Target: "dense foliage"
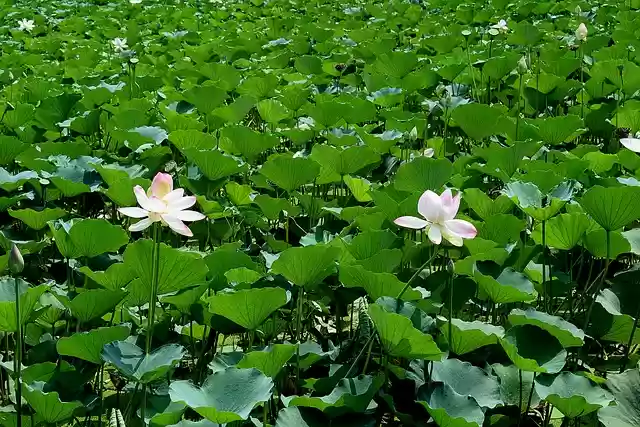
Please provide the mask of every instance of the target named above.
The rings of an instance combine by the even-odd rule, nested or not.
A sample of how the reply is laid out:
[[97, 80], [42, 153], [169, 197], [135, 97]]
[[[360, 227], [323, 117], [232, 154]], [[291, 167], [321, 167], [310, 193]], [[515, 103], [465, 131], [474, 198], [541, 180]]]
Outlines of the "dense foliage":
[[0, 327], [3, 337], [0, 377], [1, 425], [9, 427], [76, 425], [212, 427], [217, 426], [577, 426], [640, 427], [638, 353], [640, 218], [640, 139], [640, 53], [638, 0], [597, 1], [457, 0], [358, 2], [285, 0], [257, 1], [96, 1], [44, 0], [5, 2], [0, 20], [0, 244], [6, 253], [0, 257]]

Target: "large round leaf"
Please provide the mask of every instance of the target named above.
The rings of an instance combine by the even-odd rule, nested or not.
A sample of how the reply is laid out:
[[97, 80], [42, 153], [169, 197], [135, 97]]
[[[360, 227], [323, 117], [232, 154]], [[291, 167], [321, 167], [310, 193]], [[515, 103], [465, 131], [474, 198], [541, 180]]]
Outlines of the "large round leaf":
[[[174, 249], [167, 245], [160, 243], [160, 250], [157, 293], [159, 295], [182, 289], [191, 285], [197, 284], [203, 281], [207, 273], [206, 263], [199, 254]], [[141, 239], [127, 246], [123, 256], [125, 265], [129, 267], [142, 282], [145, 289], [149, 290], [153, 285], [153, 275], [152, 266], [154, 241], [146, 239]]]
[[56, 349], [60, 355], [75, 357], [97, 364], [101, 364], [103, 360], [101, 355], [104, 345], [116, 341], [121, 341], [128, 337], [130, 330], [129, 326], [123, 325], [118, 326], [98, 328], [85, 332], [76, 333], [68, 337], [63, 337], [58, 340], [56, 344]]
[[288, 299], [287, 292], [281, 288], [263, 288], [259, 289], [249, 289], [228, 293], [220, 293], [208, 299], [209, 309], [212, 313], [222, 316], [247, 329], [254, 330], [258, 328], [273, 312], [287, 303]]
[[22, 389], [23, 397], [36, 413], [40, 417], [46, 422], [53, 424], [68, 420], [73, 416], [75, 411], [83, 407], [82, 403], [78, 401], [63, 402], [60, 398], [58, 392], [45, 392], [44, 390], [46, 383], [41, 381], [37, 381], [29, 385], [23, 384]]
[[512, 310], [508, 318], [510, 324], [514, 326], [521, 325], [533, 325], [545, 330], [559, 340], [563, 347], [581, 347], [584, 343], [584, 339], [585, 335], [583, 331], [561, 317], [555, 316], [530, 308], [525, 311], [518, 309]]
[[113, 364], [123, 375], [135, 381], [145, 384], [153, 381], [166, 375], [178, 364], [185, 354], [185, 350], [182, 346], [175, 344], [169, 344], [159, 348], [148, 354], [136, 345], [126, 341], [116, 341], [103, 346], [102, 357], [105, 362]]
[[453, 427], [479, 427], [483, 425], [484, 419], [484, 414], [477, 402], [472, 397], [460, 395], [447, 385], [442, 383], [439, 383], [424, 390], [418, 397], [418, 402], [425, 407], [438, 426]]
[[640, 388], [640, 371], [637, 367], [626, 371], [620, 374], [612, 374], [608, 375], [606, 385], [607, 389], [612, 393], [616, 401], [616, 405], [605, 407], [599, 410], [598, 417], [601, 423], [606, 427], [635, 427], [640, 425], [640, 393], [637, 392]]
[[378, 304], [371, 304], [368, 311], [370, 317], [374, 324], [385, 352], [390, 355], [396, 357], [402, 357], [408, 359], [415, 359], [440, 360], [442, 357], [442, 353], [431, 336], [424, 333], [414, 327], [410, 319], [400, 314], [388, 312]]
[[508, 330], [500, 342], [505, 351], [514, 364], [521, 370], [526, 371], [545, 373], [559, 373], [565, 365], [567, 353], [557, 339], [546, 331], [535, 326], [527, 325], [522, 326], [515, 326]]
[[483, 370], [468, 363], [455, 359], [447, 359], [441, 362], [433, 362], [431, 377], [433, 381], [441, 382], [449, 386], [457, 393], [463, 396], [471, 396], [481, 407], [492, 408], [504, 404], [500, 396], [499, 384], [496, 378], [488, 374]]
[[594, 186], [586, 192], [580, 200], [580, 204], [583, 208], [600, 226], [609, 231], [617, 230], [634, 221], [640, 218], [640, 188], [636, 187], [610, 187]]
[[169, 391], [172, 401], [177, 402], [182, 402], [210, 421], [221, 424], [247, 419], [255, 406], [259, 403], [266, 402], [271, 396], [274, 382], [256, 369], [239, 369], [231, 367], [221, 371], [217, 372], [209, 376], [200, 388], [187, 381], [175, 381], [171, 383]]
[[339, 254], [338, 248], [321, 245], [313, 245], [315, 246], [297, 247], [288, 249], [281, 253], [278, 258], [272, 265], [271, 272], [275, 274], [280, 274], [293, 283], [306, 289], [311, 289], [323, 281], [326, 277], [335, 272], [336, 266], [335, 261]]
[[608, 406], [614, 402], [613, 396], [598, 386], [593, 384], [590, 380], [583, 376], [569, 372], [563, 372], [556, 376], [548, 375], [541, 375], [536, 378], [536, 391], [541, 399], [545, 400], [552, 404], [567, 417], [571, 418], [575, 418], [586, 415], [599, 409]]
[[482, 347], [498, 343], [499, 339], [503, 337], [505, 332], [503, 327], [493, 325], [479, 321], [468, 322], [455, 318], [451, 320], [452, 326], [453, 341], [449, 339], [448, 320], [439, 327], [441, 332], [450, 344], [450, 348], [452, 352], [458, 355], [463, 355]]

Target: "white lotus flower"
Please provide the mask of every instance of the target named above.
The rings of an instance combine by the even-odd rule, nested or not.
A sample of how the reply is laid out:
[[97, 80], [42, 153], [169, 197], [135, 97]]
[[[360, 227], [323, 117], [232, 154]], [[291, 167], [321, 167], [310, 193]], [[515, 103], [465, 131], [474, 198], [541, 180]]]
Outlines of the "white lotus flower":
[[193, 236], [192, 231], [185, 225], [183, 221], [191, 222], [201, 220], [205, 218], [204, 214], [191, 210], [186, 210], [196, 204], [196, 198], [192, 196], [184, 196], [184, 189], [180, 188], [174, 190], [172, 177], [168, 174], [158, 173], [154, 178], [151, 186], [146, 193], [140, 185], [134, 186], [134, 192], [140, 207], [127, 207], [118, 209], [124, 216], [142, 219], [130, 226], [129, 230], [135, 232], [145, 230], [157, 221], [168, 226], [177, 233], [189, 237]]
[[129, 0], [130, 4], [134, 5], [141, 4], [142, 2], [142, 0]]
[[577, 29], [575, 33], [576, 40], [580, 42], [584, 42], [587, 38], [588, 32], [586, 25], [582, 22]]
[[461, 198], [460, 192], [454, 197], [450, 189], [446, 189], [440, 196], [429, 190], [423, 193], [418, 202], [418, 212], [423, 218], [408, 216], [403, 216], [396, 219], [394, 223], [402, 227], [419, 230], [426, 229], [430, 240], [435, 244], [440, 244], [443, 237], [454, 246], [462, 246], [464, 239], [472, 239], [477, 235], [477, 231], [474, 225], [467, 221], [458, 219], [454, 219], [458, 212]]
[[435, 150], [434, 149], [429, 147], [429, 148], [424, 149], [423, 153], [423, 157], [425, 157], [430, 158], [434, 156], [435, 152]]
[[122, 52], [128, 49], [127, 40], [126, 38], [116, 38], [111, 42], [114, 48], [115, 52]]
[[509, 30], [507, 23], [504, 19], [501, 19], [498, 23], [491, 26], [491, 28], [498, 30], [501, 33], [507, 33]]
[[21, 31], [25, 31], [30, 32], [35, 29], [35, 25], [34, 20], [23, 19], [18, 22], [19, 27], [17, 28]]
[[622, 138], [621, 140], [620, 138], [620, 143], [625, 147], [630, 150], [637, 153], [640, 153], [640, 139], [636, 138]]

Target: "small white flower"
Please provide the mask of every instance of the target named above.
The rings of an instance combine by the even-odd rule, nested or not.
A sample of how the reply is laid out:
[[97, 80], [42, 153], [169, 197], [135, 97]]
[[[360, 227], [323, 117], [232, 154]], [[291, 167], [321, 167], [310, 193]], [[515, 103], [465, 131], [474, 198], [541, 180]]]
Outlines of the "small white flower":
[[35, 24], [33, 20], [23, 19], [18, 22], [19, 27], [17, 28], [21, 31], [25, 31], [30, 32], [35, 29]]
[[507, 23], [504, 19], [501, 19], [498, 23], [491, 26], [491, 28], [498, 30], [501, 33], [507, 33], [509, 30]]
[[142, 2], [142, 0], [129, 0], [130, 4], [134, 5], [141, 4]]
[[116, 38], [111, 42], [114, 48], [115, 52], [122, 52], [128, 49], [127, 40], [126, 38]]
[[587, 26], [583, 23], [581, 23], [577, 29], [575, 33], [576, 39], [577, 41], [582, 42], [586, 41], [588, 33]]

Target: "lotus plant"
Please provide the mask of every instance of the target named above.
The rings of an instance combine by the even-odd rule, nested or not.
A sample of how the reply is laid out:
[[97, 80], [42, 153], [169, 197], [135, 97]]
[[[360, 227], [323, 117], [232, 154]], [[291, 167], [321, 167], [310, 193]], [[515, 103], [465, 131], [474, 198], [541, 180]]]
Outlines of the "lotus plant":
[[501, 19], [498, 23], [491, 26], [491, 28], [492, 28], [503, 34], [508, 32], [509, 30], [507, 23], [504, 19]]
[[419, 200], [417, 209], [422, 218], [411, 216], [401, 216], [394, 221], [396, 225], [407, 228], [419, 230], [425, 229], [431, 242], [437, 245], [441, 244], [443, 237], [454, 246], [462, 246], [464, 239], [471, 239], [477, 236], [477, 231], [474, 225], [467, 221], [455, 218], [458, 212], [461, 199], [460, 193], [453, 196], [451, 189], [447, 189], [439, 196], [432, 191], [428, 190], [423, 193]]
[[130, 207], [120, 208], [119, 212], [128, 217], [140, 219], [137, 223], [130, 226], [129, 230], [134, 232], [143, 231], [158, 221], [163, 225], [167, 226], [177, 233], [189, 237], [193, 236], [192, 232], [183, 221], [190, 222], [201, 220], [205, 218], [203, 214], [188, 209], [196, 203], [196, 198], [192, 196], [184, 196], [184, 189], [180, 188], [174, 189], [172, 177], [168, 174], [159, 173], [154, 177], [151, 187], [145, 192], [143, 188], [138, 185], [134, 187], [134, 193], [140, 207]]

